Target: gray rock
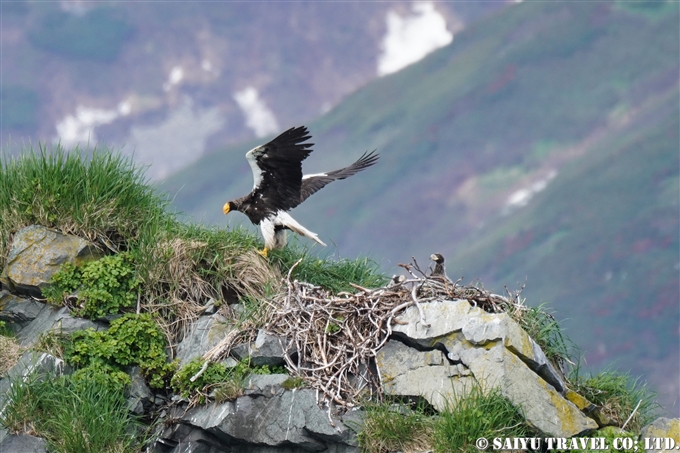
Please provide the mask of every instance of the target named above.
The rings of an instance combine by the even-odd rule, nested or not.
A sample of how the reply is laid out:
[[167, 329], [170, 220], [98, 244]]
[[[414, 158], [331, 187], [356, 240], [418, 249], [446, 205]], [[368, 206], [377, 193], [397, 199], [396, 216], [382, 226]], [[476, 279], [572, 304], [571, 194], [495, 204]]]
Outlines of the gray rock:
[[194, 427], [205, 430], [219, 439], [227, 445], [236, 445], [246, 443], [274, 447], [284, 447], [292, 444], [300, 451], [323, 451], [329, 449], [329, 444], [340, 443], [347, 444], [347, 440], [353, 435], [339, 420], [335, 420], [335, 428], [331, 425], [325, 412], [316, 405], [316, 393], [308, 388], [282, 392], [270, 398], [243, 396], [233, 401], [191, 409], [183, 418], [182, 422]]
[[37, 225], [32, 225], [19, 230], [14, 236], [7, 258], [5, 269], [0, 277], [0, 281], [14, 293], [40, 297], [42, 289], [47, 286], [52, 275], [57, 272], [63, 263], [70, 262], [78, 265], [85, 261], [96, 259], [102, 255], [94, 245], [76, 236], [68, 235]]
[[0, 452], [7, 453], [47, 453], [47, 444], [45, 440], [41, 438], [25, 434], [18, 435], [8, 435], [0, 444]]
[[81, 318], [75, 318], [70, 315], [70, 311], [65, 307], [58, 308], [48, 305], [43, 308], [35, 319], [18, 333], [17, 338], [22, 346], [31, 346], [38, 341], [40, 335], [51, 331], [68, 334], [80, 330], [91, 328], [95, 330], [107, 330], [108, 324], [100, 322], [95, 322]]
[[139, 367], [133, 367], [129, 373], [131, 381], [130, 385], [126, 390], [126, 397], [129, 410], [135, 414], [140, 415], [150, 408], [154, 400], [154, 396], [147, 385]]
[[422, 352], [407, 346], [398, 341], [391, 340], [377, 353], [376, 362], [380, 371], [382, 386], [386, 394], [405, 396], [418, 396], [423, 397], [439, 411], [444, 410], [451, 399], [456, 395], [463, 395], [475, 384], [472, 376], [462, 376], [458, 365], [450, 365], [443, 352], [436, 350]]
[[176, 357], [180, 362], [180, 366], [184, 366], [194, 358], [201, 356], [219, 343], [234, 327], [232, 324], [228, 323], [226, 319], [218, 314], [210, 316], [202, 316], [194, 323], [190, 332], [177, 347], [177, 352]]
[[[548, 361], [538, 345], [506, 314], [489, 314], [465, 301], [436, 301], [421, 305], [427, 325], [421, 324], [417, 307], [410, 307], [398, 319], [399, 323], [393, 327], [394, 336], [406, 343], [428, 350], [443, 348], [448, 359], [456, 366], [455, 371], [445, 365], [433, 366], [432, 360], [417, 351], [407, 352], [399, 345], [392, 345], [398, 352], [391, 354], [387, 351], [379, 356], [378, 364], [386, 390], [398, 394], [423, 396], [440, 411], [446, 401], [465, 394], [473, 380], [487, 387], [499, 387], [503, 395], [524, 411], [527, 421], [543, 433], [556, 437], [570, 437], [589, 432], [597, 428], [597, 424], [561, 394], [566, 388], [560, 375]], [[387, 377], [393, 379], [386, 381], [383, 369], [387, 372]], [[419, 363], [424, 366], [414, 369]]]
[[680, 450], [680, 418], [668, 419], [670, 418], [660, 417], [644, 427], [641, 431], [640, 438], [640, 447], [646, 449], [647, 453], [656, 453], [676, 451]]
[[34, 300], [21, 298], [3, 290], [0, 293], [0, 321], [6, 321], [9, 327], [13, 329], [14, 333], [18, 333], [22, 329], [38, 316], [41, 311], [45, 308], [45, 304]]
[[253, 374], [248, 377], [245, 387], [245, 395], [252, 395], [273, 396], [278, 393], [282, 393], [284, 390], [280, 385], [291, 377], [286, 374], [281, 374], [259, 375]]
[[[242, 344], [232, 348], [231, 353], [239, 359], [250, 358], [252, 366], [280, 366], [286, 364], [283, 358], [284, 350], [283, 346], [288, 346], [289, 341], [284, 338], [272, 335], [261, 329], [255, 341], [249, 344]], [[288, 351], [288, 354], [292, 354], [295, 351]]]

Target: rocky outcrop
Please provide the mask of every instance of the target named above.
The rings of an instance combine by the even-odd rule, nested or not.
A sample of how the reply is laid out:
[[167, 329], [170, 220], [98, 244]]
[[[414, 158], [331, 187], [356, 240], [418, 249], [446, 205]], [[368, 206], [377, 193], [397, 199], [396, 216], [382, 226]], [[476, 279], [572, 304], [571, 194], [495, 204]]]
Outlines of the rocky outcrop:
[[48, 284], [51, 277], [63, 263], [70, 262], [77, 265], [85, 261], [95, 259], [102, 254], [90, 243], [79, 237], [68, 235], [37, 225], [31, 225], [18, 231], [14, 236], [0, 280], [13, 293], [39, 297], [42, 289]]
[[680, 450], [680, 418], [669, 419], [662, 417], [657, 419], [650, 424], [646, 426], [641, 430], [640, 439], [640, 446], [645, 449], [647, 453], [669, 453]]
[[548, 436], [569, 437], [589, 432], [597, 428], [598, 424], [564, 396], [566, 386], [561, 375], [550, 363], [541, 349], [507, 313], [492, 314], [472, 306], [465, 300], [452, 301], [436, 301], [421, 305], [427, 325], [422, 323], [417, 307], [410, 307], [398, 318], [393, 330], [394, 339], [378, 353], [377, 361], [384, 389], [388, 394], [425, 397], [437, 410], [443, 410], [447, 403], [463, 395], [476, 383], [486, 387], [499, 387], [503, 395], [523, 410], [525, 418], [536, 428]]
[[[417, 306], [411, 306], [393, 320], [391, 335], [378, 351], [374, 363], [368, 359], [362, 368], [365, 382], [373, 382], [369, 375], [376, 369], [383, 392], [388, 395], [425, 398], [436, 410], [443, 410], [477, 384], [485, 388], [496, 387], [522, 411], [524, 416], [537, 429], [550, 437], [569, 437], [589, 432], [608, 423], [590, 402], [568, 389], [560, 371], [553, 366], [541, 349], [509, 315], [488, 313], [464, 300], [435, 300], [421, 305], [422, 317]], [[207, 453], [231, 451], [259, 453], [312, 452], [358, 453], [355, 429], [360, 428], [363, 413], [359, 410], [336, 411], [320, 404], [319, 392], [308, 387], [296, 388], [301, 382], [291, 383], [291, 376], [279, 374], [249, 376], [236, 399], [223, 401], [213, 392], [209, 403], [191, 407], [185, 399], [167, 392], [152, 393], [138, 368], [130, 368], [131, 383], [126, 394], [129, 410], [138, 415], [161, 414], [163, 420], [173, 420], [161, 432], [154, 449], [161, 453], [203, 452]], [[71, 316], [69, 309], [50, 306], [38, 301], [21, 297], [17, 293], [38, 294], [61, 263], [91, 259], [97, 255], [90, 243], [39, 227], [29, 227], [16, 234], [3, 279], [9, 291], [0, 292], [0, 319], [9, 323], [22, 346], [32, 347], [45, 332], [69, 333], [89, 328], [100, 330], [109, 328], [106, 320], [96, 322]], [[211, 301], [175, 350], [180, 366], [202, 357], [235, 332], [237, 326]], [[231, 348], [231, 356], [221, 362], [228, 367], [236, 366], [238, 359], [248, 358], [253, 366], [284, 365], [284, 356], [297, 357], [297, 351], [285, 350], [294, 342], [261, 329], [254, 340]], [[63, 362], [47, 354], [28, 352], [0, 383], [0, 411], [11, 382], [39, 370], [54, 373], [64, 372]], [[30, 436], [8, 436], [0, 431], [0, 452], [7, 445], [43, 451]], [[348, 380], [360, 378], [351, 374]]]
[[[277, 448], [295, 448], [291, 451], [308, 452], [332, 451], [339, 452], [357, 452], [355, 435], [342, 422], [342, 418], [330, 419], [326, 412], [320, 409], [316, 402], [316, 391], [309, 389], [285, 390], [279, 386], [277, 391], [272, 395], [270, 391], [263, 391], [218, 404], [211, 404], [192, 409], [180, 416], [181, 424], [170, 429], [164, 434], [163, 439], [172, 439], [179, 444], [190, 442], [187, 437], [196, 434], [186, 430], [187, 427], [202, 430], [203, 443], [211, 443], [206, 439], [214, 439], [221, 448], [242, 446], [277, 447], [276, 452], [283, 451]], [[175, 447], [174, 452], [181, 452]]]

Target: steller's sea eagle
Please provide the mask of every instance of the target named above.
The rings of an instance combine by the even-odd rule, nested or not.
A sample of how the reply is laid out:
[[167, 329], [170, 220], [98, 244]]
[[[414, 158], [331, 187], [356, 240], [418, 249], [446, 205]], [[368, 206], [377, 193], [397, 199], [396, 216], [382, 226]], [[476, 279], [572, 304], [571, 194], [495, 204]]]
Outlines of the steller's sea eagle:
[[286, 212], [297, 206], [313, 194], [331, 182], [349, 177], [377, 162], [379, 155], [374, 152], [363, 154], [356, 162], [345, 168], [329, 172], [303, 176], [301, 163], [312, 151], [313, 143], [302, 143], [311, 138], [305, 126], [290, 128], [266, 144], [254, 148], [245, 154], [252, 170], [254, 179], [253, 190], [246, 196], [227, 202], [223, 208], [224, 215], [236, 210], [246, 215], [254, 225], [259, 225], [265, 242], [265, 247], [260, 253], [266, 257], [269, 250], [283, 248], [286, 243], [286, 230], [289, 229], [300, 235], [313, 240], [321, 245], [325, 246], [318, 236], [301, 225]]

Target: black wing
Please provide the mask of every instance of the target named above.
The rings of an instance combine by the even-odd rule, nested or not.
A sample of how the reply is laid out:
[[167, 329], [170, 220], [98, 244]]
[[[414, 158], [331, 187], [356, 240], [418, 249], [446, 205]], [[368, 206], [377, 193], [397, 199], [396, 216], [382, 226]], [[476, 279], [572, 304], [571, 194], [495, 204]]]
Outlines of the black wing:
[[270, 208], [276, 210], [287, 210], [299, 204], [302, 181], [302, 172], [301, 163], [312, 151], [313, 144], [303, 142], [311, 138], [305, 126], [290, 128], [266, 144], [255, 148], [248, 152], [246, 156], [253, 172], [254, 182], [253, 193], [258, 198]]
[[345, 168], [329, 172], [304, 176], [302, 180], [301, 195], [298, 205], [310, 196], [331, 182], [337, 180], [344, 179], [357, 173], [375, 164], [380, 156], [374, 152], [364, 153], [356, 162]]

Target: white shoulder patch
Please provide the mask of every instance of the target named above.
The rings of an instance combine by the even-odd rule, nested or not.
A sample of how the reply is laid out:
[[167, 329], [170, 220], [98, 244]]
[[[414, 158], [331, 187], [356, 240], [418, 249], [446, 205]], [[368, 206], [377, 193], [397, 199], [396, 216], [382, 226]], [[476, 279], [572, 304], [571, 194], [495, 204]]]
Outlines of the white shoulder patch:
[[257, 158], [264, 154], [262, 148], [258, 146], [247, 152], [245, 156], [251, 168], [253, 175], [254, 183], [253, 190], [257, 189], [262, 181], [263, 177], [263, 172], [261, 168], [257, 165]]
[[307, 179], [315, 177], [324, 177], [329, 176], [325, 173], [316, 173], [318, 174], [314, 174], [304, 175], [302, 179], [304, 180]]

